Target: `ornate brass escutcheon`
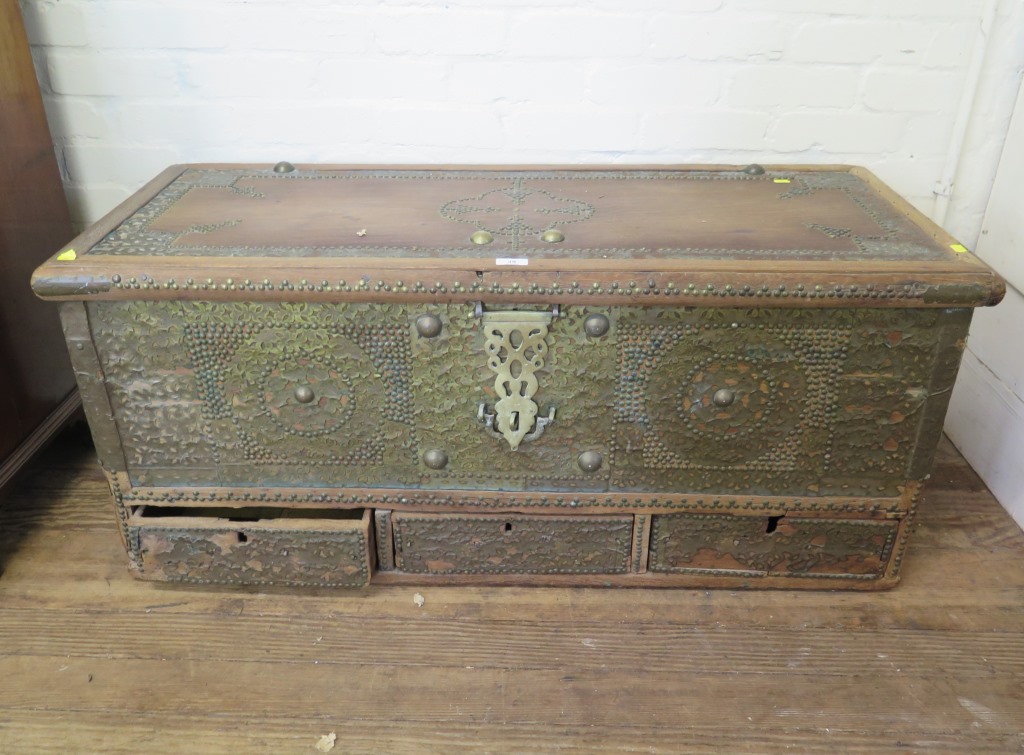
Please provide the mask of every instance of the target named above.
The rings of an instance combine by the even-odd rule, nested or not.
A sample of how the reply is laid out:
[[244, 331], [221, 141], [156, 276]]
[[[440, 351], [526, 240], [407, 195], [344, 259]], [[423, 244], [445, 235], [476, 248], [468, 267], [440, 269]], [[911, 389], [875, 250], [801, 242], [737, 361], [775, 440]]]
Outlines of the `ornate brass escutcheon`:
[[482, 313], [482, 325], [486, 339], [485, 348], [488, 355], [488, 367], [496, 374], [494, 386], [498, 399], [491, 414], [483, 404], [479, 407], [478, 418], [491, 432], [507, 441], [512, 450], [517, 450], [520, 444], [540, 437], [547, 425], [554, 420], [554, 407], [550, 409], [547, 417], [538, 417], [539, 409], [533, 398], [539, 387], [536, 372], [543, 368], [547, 348], [546, 338], [553, 313], [547, 312], [498, 311]]

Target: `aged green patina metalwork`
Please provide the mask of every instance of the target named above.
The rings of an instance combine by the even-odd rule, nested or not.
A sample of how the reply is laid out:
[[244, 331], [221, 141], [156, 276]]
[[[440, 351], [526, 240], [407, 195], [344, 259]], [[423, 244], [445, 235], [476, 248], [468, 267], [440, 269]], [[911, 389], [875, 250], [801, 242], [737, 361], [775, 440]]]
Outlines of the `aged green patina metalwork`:
[[[557, 410], [557, 420], [522, 453], [477, 421], [480, 405], [495, 406], [507, 397], [496, 385], [492, 337], [470, 306], [448, 305], [157, 302], [89, 303], [90, 320], [132, 482], [138, 485], [314, 486], [437, 489], [734, 493], [806, 496], [897, 496], [932, 452], [969, 321], [970, 310], [744, 310], [619, 307], [568, 307], [548, 325], [542, 364], [534, 364], [535, 389], [524, 398]], [[437, 336], [420, 336], [415, 323], [426, 313], [443, 323]], [[609, 318], [608, 332], [595, 338], [584, 324], [596, 312]], [[603, 462], [580, 469], [580, 455], [598, 453]]]

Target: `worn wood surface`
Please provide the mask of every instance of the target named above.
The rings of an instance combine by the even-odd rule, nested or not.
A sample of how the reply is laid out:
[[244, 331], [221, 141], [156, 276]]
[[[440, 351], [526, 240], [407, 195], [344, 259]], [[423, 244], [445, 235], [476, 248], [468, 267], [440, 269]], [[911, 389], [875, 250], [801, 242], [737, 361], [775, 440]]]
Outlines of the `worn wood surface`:
[[135, 581], [128, 573], [104, 480], [83, 426], [66, 432], [7, 495], [0, 515], [0, 752], [190, 753], [217, 752], [314, 753], [320, 735], [337, 732], [336, 752], [802, 752], [929, 752], [1006, 753], [1024, 749], [1024, 536], [945, 440], [908, 551], [901, 585], [889, 593], [576, 589], [373, 587], [365, 591], [272, 591], [185, 588]]
[[538, 170], [506, 166], [415, 169], [313, 166], [279, 176], [267, 166], [174, 165], [41, 266], [32, 280], [37, 295], [55, 300], [148, 298], [236, 300], [419, 301], [471, 301], [498, 296], [520, 303], [617, 303], [632, 302], [711, 306], [745, 306], [748, 297], [770, 306], [978, 306], [998, 303], [1005, 285], [994, 272], [863, 169], [846, 166], [756, 166], [756, 176], [737, 166], [662, 166], [654, 170], [601, 166]]

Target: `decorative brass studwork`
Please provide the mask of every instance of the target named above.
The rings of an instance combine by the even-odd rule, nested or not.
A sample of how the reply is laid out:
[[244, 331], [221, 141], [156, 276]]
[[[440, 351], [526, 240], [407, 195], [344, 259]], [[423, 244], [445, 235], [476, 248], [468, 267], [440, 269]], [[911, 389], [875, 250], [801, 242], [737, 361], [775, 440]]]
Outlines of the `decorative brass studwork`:
[[564, 234], [560, 231], [556, 229], [549, 229], [542, 234], [542, 240], [549, 243], [557, 243], [562, 242], [565, 238]]
[[308, 386], [301, 386], [295, 389], [294, 394], [295, 399], [300, 403], [305, 404], [311, 403], [315, 397], [314, 391]]
[[593, 337], [599, 337], [605, 335], [608, 331], [610, 327], [610, 322], [608, 317], [603, 314], [596, 313], [588, 316], [584, 322], [584, 329], [587, 335]]
[[424, 465], [433, 470], [439, 470], [444, 468], [448, 465], [449, 458], [446, 452], [440, 449], [431, 449], [423, 453], [422, 457]]
[[296, 169], [294, 165], [289, 162], [285, 161], [281, 161], [276, 164], [272, 170], [276, 173], [281, 174], [294, 172]]
[[493, 240], [493, 236], [489, 231], [480, 230], [473, 233], [470, 238], [473, 244], [480, 245], [485, 245], [491, 243]]
[[743, 173], [750, 175], [763, 175], [765, 171], [764, 167], [758, 164], [750, 164], [743, 169]]
[[730, 405], [734, 402], [736, 395], [734, 389], [722, 388], [714, 393], [712, 400], [715, 405], [721, 407], [726, 407]]
[[431, 314], [422, 314], [415, 321], [417, 333], [422, 337], [427, 338], [435, 338], [441, 333], [442, 327], [442, 321], [437, 315]]
[[578, 456], [577, 460], [577, 464], [582, 471], [589, 473], [593, 473], [600, 469], [603, 463], [603, 458], [602, 454], [596, 451], [585, 451]]
[[[594, 206], [586, 202], [558, 195], [541, 188], [534, 188], [529, 180], [520, 175], [512, 174], [505, 177], [509, 184], [490, 189], [474, 196], [450, 200], [440, 208], [440, 215], [449, 220], [469, 224], [503, 238], [512, 252], [520, 250], [524, 244], [541, 236], [545, 242], [556, 243], [562, 240], [561, 232], [547, 227], [554, 212], [562, 224], [584, 222], [596, 212]], [[544, 236], [549, 231], [559, 234], [557, 238]]]

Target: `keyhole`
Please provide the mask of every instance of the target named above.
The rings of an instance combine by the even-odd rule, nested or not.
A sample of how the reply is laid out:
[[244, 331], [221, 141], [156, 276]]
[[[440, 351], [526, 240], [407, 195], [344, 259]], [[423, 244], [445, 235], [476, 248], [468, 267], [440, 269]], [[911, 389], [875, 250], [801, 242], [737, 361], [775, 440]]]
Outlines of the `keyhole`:
[[512, 525], [510, 522], [506, 522], [505, 524], [504, 522], [503, 529], [502, 527], [504, 533], [508, 533], [512, 531]]
[[248, 539], [247, 535], [243, 532], [237, 532], [237, 539], [239, 543], [244, 543], [248, 541]]
[[766, 534], [770, 534], [775, 532], [778, 526], [779, 521], [785, 516], [782, 515], [777, 516], [769, 516], [767, 524], [765, 531]]

